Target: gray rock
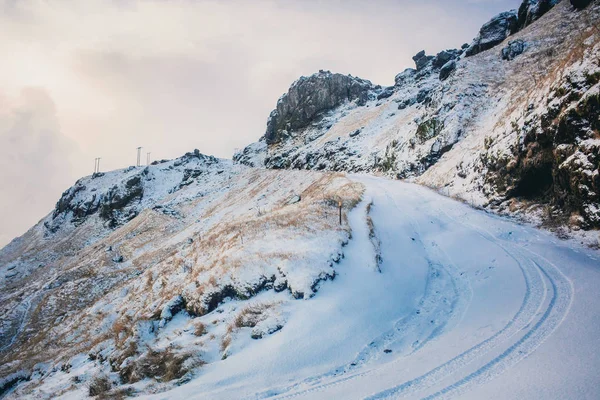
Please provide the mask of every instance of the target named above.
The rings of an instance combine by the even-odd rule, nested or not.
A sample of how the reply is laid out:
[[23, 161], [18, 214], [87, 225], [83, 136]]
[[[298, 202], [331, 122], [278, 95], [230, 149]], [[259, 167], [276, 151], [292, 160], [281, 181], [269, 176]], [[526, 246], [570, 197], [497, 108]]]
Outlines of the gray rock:
[[553, 7], [561, 1], [559, 0], [523, 0], [518, 10], [518, 29], [520, 30], [529, 25], [533, 22], [538, 19], [547, 12]]
[[424, 50], [422, 50], [414, 56], [412, 58], [415, 63], [417, 71], [419, 71], [426, 67], [429, 62], [435, 57], [431, 56], [426, 55]]
[[456, 62], [455, 60], [451, 60], [444, 64], [440, 70], [439, 77], [440, 80], [442, 81], [448, 78], [452, 72], [456, 69]]
[[471, 44], [465, 51], [465, 56], [472, 56], [489, 49], [500, 43], [510, 35], [514, 33], [518, 30], [518, 25], [517, 10], [512, 10], [510, 11], [501, 13], [494, 17], [488, 22], [481, 27], [478, 35]]
[[294, 195], [287, 203], [288, 205], [295, 204], [301, 201], [301, 196], [299, 195]]
[[432, 62], [432, 66], [435, 68], [440, 68], [450, 61], [454, 59], [458, 58], [461, 53], [461, 51], [454, 49], [450, 50], [444, 50], [440, 52], [433, 58]]
[[416, 98], [416, 102], [419, 103], [428, 103], [431, 99], [430, 92], [431, 90], [427, 88], [424, 88], [420, 90], [419, 91]]
[[521, 39], [517, 39], [509, 42], [507, 46], [502, 49], [501, 54], [502, 59], [507, 60], [511, 60], [523, 53], [526, 48], [526, 42]]
[[355, 101], [360, 105], [364, 105], [374, 87], [369, 81], [347, 75], [335, 74], [328, 71], [321, 71], [308, 77], [302, 77], [292, 84], [289, 90], [278, 101], [276, 109], [272, 111], [268, 119], [266, 132], [264, 136], [267, 144], [274, 144], [285, 138], [284, 130], [288, 133], [306, 127], [325, 111], [335, 108], [346, 102]]
[[354, 131], [349, 134], [350, 137], [355, 137], [357, 136], [361, 133], [361, 129], [358, 129]]
[[388, 87], [387, 87], [384, 89], [382, 91], [378, 96], [377, 94], [377, 100], [379, 100], [391, 97], [393, 95], [394, 91], [394, 87], [392, 86]]

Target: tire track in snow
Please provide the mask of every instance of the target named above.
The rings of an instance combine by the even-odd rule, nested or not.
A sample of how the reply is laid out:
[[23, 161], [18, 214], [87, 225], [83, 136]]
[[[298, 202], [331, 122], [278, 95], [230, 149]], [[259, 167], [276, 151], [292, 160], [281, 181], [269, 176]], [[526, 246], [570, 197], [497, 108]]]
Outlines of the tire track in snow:
[[[538, 348], [563, 321], [567, 314], [572, 303], [574, 292], [572, 282], [551, 262], [534, 252], [517, 244], [509, 243], [508, 246], [513, 246], [512, 250], [522, 254], [523, 250], [529, 253], [535, 258], [529, 258], [530, 262], [550, 283], [553, 293], [552, 297], [544, 313], [534, 326], [530, 329], [515, 343], [498, 356], [480, 368], [460, 380], [425, 398], [426, 399], [449, 398], [465, 392], [471, 386], [484, 383], [499, 375], [526, 357]], [[490, 241], [494, 242], [503, 248], [498, 242], [500, 238], [488, 231], [454, 219], [444, 211], [440, 210], [451, 219], [471, 228]], [[519, 250], [513, 248], [519, 246]]]
[[367, 397], [367, 399], [376, 399], [395, 398], [415, 393], [424, 390], [451, 375], [456, 371], [468, 365], [488, 353], [504, 341], [509, 339], [531, 323], [544, 301], [546, 289], [542, 276], [536, 269], [525, 267], [523, 262], [511, 253], [506, 253], [517, 263], [523, 275], [526, 287], [525, 296], [518, 311], [514, 316], [503, 328], [487, 339], [472, 347], [443, 364], [418, 377], [394, 387]]
[[[509, 243], [487, 231], [455, 219], [443, 210], [439, 209], [449, 219], [473, 231], [493, 245], [498, 247], [516, 262], [524, 277], [526, 291], [519, 310], [503, 328], [488, 338], [443, 364], [418, 377], [394, 387], [366, 397], [370, 399], [397, 398], [420, 392], [442, 382], [477, 360], [497, 352], [501, 352], [484, 365], [471, 372], [465, 371], [465, 376], [449, 384], [432, 394], [424, 395], [427, 399], [452, 397], [464, 392], [474, 385], [483, 383], [492, 379], [533, 352], [560, 324], [564, 319], [572, 302], [573, 290], [572, 284], [557, 267], [539, 255], [519, 245]], [[324, 390], [364, 376], [376, 373], [379, 368], [374, 368], [328, 382], [297, 392], [282, 396], [277, 398], [293, 398]], [[277, 396], [300, 385], [322, 380], [323, 377], [309, 379], [277, 392], [271, 392], [271, 396]], [[552, 289], [552, 296], [548, 301], [547, 294], [546, 281]], [[401, 356], [387, 365], [402, 361]], [[523, 252], [529, 252], [531, 256], [526, 256]], [[516, 335], [520, 335], [517, 340], [513, 339]], [[508, 343], [509, 347], [500, 347]]]
[[[533, 255], [544, 260], [547, 265], [543, 267], [540, 262], [529, 259], [530, 264], [537, 270], [539, 274], [548, 280], [553, 290], [553, 296], [541, 318], [514, 344], [482, 367], [461, 379], [445, 387], [439, 391], [424, 398], [428, 399], [452, 397], [466, 391], [470, 386], [487, 382], [503, 372], [533, 352], [560, 324], [564, 319], [572, 302], [573, 288], [571, 283], [558, 268], [547, 260], [525, 248], [518, 246], [523, 250], [527, 251]], [[423, 376], [414, 380], [368, 397], [370, 399], [395, 398], [408, 394], [407, 388], [412, 387], [414, 383], [422, 384]], [[439, 210], [452, 220], [472, 229], [487, 240], [499, 246], [510, 256], [516, 259], [515, 252], [520, 253], [522, 258], [522, 253], [514, 248], [510, 251], [499, 243], [500, 239], [488, 231], [482, 230], [474, 226], [455, 219], [442, 210]], [[458, 356], [458, 360], [469, 355], [473, 348]], [[525, 325], [524, 329], [531, 325], [533, 321]], [[491, 339], [497, 340], [494, 335]], [[451, 364], [449, 369], [454, 369]]]
[[[461, 277], [458, 269], [451, 261], [447, 254], [439, 247], [435, 241], [428, 246], [423, 240], [419, 232], [424, 231], [414, 219], [408, 216], [414, 240], [424, 251], [423, 256], [429, 265], [424, 294], [419, 303], [419, 313], [409, 315], [395, 322], [393, 328], [385, 332], [375, 339], [361, 351], [353, 361], [332, 371], [316, 377], [310, 377], [289, 387], [269, 390], [258, 395], [258, 399], [275, 396], [280, 399], [292, 398], [323, 390], [366, 375], [374, 370], [367, 370], [339, 378], [333, 381], [313, 386], [307, 389], [286, 395], [281, 395], [303, 385], [309, 385], [324, 379], [348, 374], [380, 358], [383, 350], [395, 343], [402, 343], [400, 350], [407, 349], [409, 354], [417, 351], [430, 341], [442, 334], [444, 329], [451, 319], [458, 316], [467, 308], [468, 301], [463, 294], [468, 293], [470, 299], [470, 288], [467, 281]], [[383, 188], [377, 185], [391, 203], [398, 213], [404, 215], [396, 200]], [[408, 337], [420, 337], [415, 341], [405, 342]], [[429, 332], [424, 338], [418, 335], [422, 332]], [[395, 348], [393, 352], [398, 353], [399, 348]], [[450, 283], [451, 289], [447, 288]]]
[[[407, 338], [418, 336], [418, 332], [431, 332], [425, 338], [405, 343], [401, 348], [395, 347], [393, 353], [397, 354], [407, 350], [412, 353], [418, 350], [428, 342], [441, 334], [452, 316], [460, 313], [467, 306], [461, 299], [460, 293], [465, 293], [464, 286], [459, 290], [457, 281], [462, 281], [457, 269], [450, 261], [445, 253], [441, 254], [440, 249], [434, 241], [429, 247], [423, 240], [421, 233], [422, 229], [416, 221], [409, 217], [411, 229], [414, 233], [414, 241], [426, 252], [423, 256], [428, 264], [428, 274], [423, 297], [419, 302], [419, 308], [418, 313], [409, 315], [395, 322], [392, 329], [385, 332], [374, 340], [361, 351], [356, 358], [340, 372], [349, 372], [381, 357], [385, 348], [390, 347], [395, 343], [404, 342]], [[385, 192], [387, 198], [394, 206], [399, 214], [400, 208], [395, 199]], [[452, 288], [447, 288], [449, 282]]]

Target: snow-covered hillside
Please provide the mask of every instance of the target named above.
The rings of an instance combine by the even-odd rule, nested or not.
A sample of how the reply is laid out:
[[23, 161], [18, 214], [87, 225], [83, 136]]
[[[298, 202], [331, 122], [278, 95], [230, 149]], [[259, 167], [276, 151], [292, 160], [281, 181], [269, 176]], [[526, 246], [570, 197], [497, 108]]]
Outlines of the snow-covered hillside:
[[[0, 251], [1, 319], [0, 359], [3, 390], [25, 377], [42, 377], [58, 370], [68, 372], [77, 359], [86, 358], [85, 372], [74, 387], [85, 387], [93, 374], [116, 372], [124, 382], [135, 382], [148, 378], [168, 382], [174, 379], [187, 380], [196, 367], [234, 354], [241, 345], [234, 338], [235, 331], [246, 325], [254, 327], [247, 337], [261, 338], [285, 327], [287, 303], [294, 299], [311, 298], [322, 282], [333, 279], [343, 246], [350, 237], [345, 213], [361, 199], [362, 187], [339, 174], [332, 174], [255, 170], [203, 155], [196, 151], [181, 158], [146, 167], [130, 168], [84, 178], [63, 194], [54, 211], [23, 236]], [[158, 372], [146, 366], [153, 359], [164, 357], [169, 366]], [[266, 291], [271, 293], [266, 301], [244, 302]], [[30, 392], [39, 381], [17, 393], [35, 396], [42, 392]], [[342, 219], [340, 225], [338, 203], [342, 203]], [[63, 385], [53, 394], [70, 388]]]
[[[401, 178], [418, 177], [417, 182], [439, 189], [446, 195], [456, 196], [477, 206], [489, 207], [497, 211], [518, 211], [553, 225], [568, 225], [575, 229], [600, 228], [598, 165], [599, 125], [598, 93], [600, 74], [600, 3], [596, 1], [579, 10], [569, 2], [524, 0], [519, 10], [500, 14], [486, 24], [472, 44], [428, 56], [422, 51], [413, 58], [417, 67], [398, 74], [392, 87], [382, 88], [351, 77], [342, 82], [353, 89], [345, 101], [325, 102], [319, 100], [331, 93], [336, 100], [345, 89], [340, 83], [340, 75], [323, 71], [295, 82], [269, 118], [269, 129], [263, 138], [235, 155], [234, 160], [249, 165], [282, 168], [384, 173], [389, 176]], [[273, 126], [281, 127], [275, 134]]]
[[[297, 301], [289, 291], [265, 290], [247, 300], [231, 296], [206, 315], [198, 315], [173, 300], [162, 304], [156, 317], [135, 321], [141, 295], [131, 296], [138, 286], [134, 283], [118, 289], [85, 311], [85, 315], [114, 316], [111, 336], [81, 353], [80, 331], [71, 339], [78, 350], [65, 352], [59, 364], [43, 363], [33, 367], [29, 381], [8, 392], [7, 398], [84, 398], [103, 381], [111, 395], [136, 395], [177, 387], [149, 398], [208, 398], [231, 399], [300, 398], [320, 399], [341, 398], [495, 398], [596, 399], [600, 393], [596, 375], [600, 358], [589, 346], [595, 346], [600, 318], [597, 312], [600, 263], [597, 252], [529, 227], [486, 214], [418, 186], [380, 178], [356, 176], [351, 178], [366, 189], [361, 202], [347, 215], [353, 234], [336, 269], [335, 281], [324, 284], [310, 301]], [[131, 324], [118, 317], [120, 309], [132, 318]], [[178, 368], [190, 371], [177, 379]], [[153, 291], [141, 280], [148, 297]], [[170, 384], [155, 382], [162, 380], [174, 379]], [[297, 247], [308, 240], [297, 238]], [[172, 273], [162, 276], [174, 280]], [[133, 327], [133, 337], [126, 332]]]
[[[143, 397], [161, 399], [197, 398], [240, 399], [294, 398], [323, 399], [467, 398], [472, 399], [600, 399], [598, 340], [600, 288], [600, 97], [600, 2], [585, 0], [523, 0], [519, 9], [499, 14], [484, 25], [472, 43], [431, 56], [422, 51], [413, 58], [417, 67], [397, 74], [394, 87], [381, 87], [363, 79], [323, 71], [297, 80], [269, 116], [265, 135], [227, 161], [194, 151], [176, 159], [84, 177], [63, 193], [54, 210], [22, 236], [0, 250], [0, 399], [62, 399]], [[515, 214], [557, 229], [560, 236], [527, 225]]]

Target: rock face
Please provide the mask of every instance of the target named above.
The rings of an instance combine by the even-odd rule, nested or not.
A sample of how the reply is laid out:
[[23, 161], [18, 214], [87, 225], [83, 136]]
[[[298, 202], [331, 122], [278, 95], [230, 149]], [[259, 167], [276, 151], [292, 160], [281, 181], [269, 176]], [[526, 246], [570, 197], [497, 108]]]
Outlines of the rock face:
[[518, 10], [513, 10], [499, 14], [482, 26], [478, 35], [465, 51], [467, 57], [480, 53], [497, 45], [513, 34], [521, 30], [538, 19], [560, 2], [560, 0], [523, 0]]
[[513, 41], [509, 41], [508, 45], [502, 49], [501, 54], [502, 59], [510, 61], [516, 57], [524, 52], [526, 47], [526, 43], [521, 39], [518, 39]]
[[[435, 70], [439, 70], [446, 64], [452, 60], [458, 59], [464, 50], [452, 49], [440, 51], [436, 56], [427, 56], [424, 50], [419, 52], [414, 56], [412, 58], [415, 63], [417, 71], [421, 72], [425, 70], [429, 66]], [[397, 80], [400, 75], [396, 76], [396, 82]]]
[[600, 71], [582, 73], [578, 71], [570, 74], [556, 86], [547, 99], [548, 108], [540, 114], [530, 109], [525, 110], [522, 122], [513, 122], [513, 128], [521, 139], [518, 146], [513, 147], [511, 156], [495, 157], [493, 152], [488, 152], [484, 158], [489, 171], [486, 177], [487, 182], [496, 187], [500, 193], [507, 198], [523, 198], [547, 203], [554, 209], [547, 218], [560, 220], [576, 216], [570, 223], [585, 229], [600, 228], [600, 137], [600, 93], [597, 86], [600, 81]]
[[553, 7], [561, 1], [559, 0], [524, 0], [520, 6], [518, 10], [518, 30], [522, 29], [538, 19], [547, 12]]
[[433, 58], [433, 56], [427, 56], [424, 49], [414, 56], [412, 58], [415, 63], [417, 70], [418, 71], [423, 69]]
[[517, 12], [514, 10], [511, 11], [500, 13], [485, 24], [481, 28], [478, 35], [471, 44], [465, 51], [466, 56], [472, 56], [495, 46], [500, 43], [513, 33], [517, 32], [518, 28], [518, 23]]
[[[80, 180], [62, 194], [49, 220], [44, 224], [49, 234], [55, 233], [64, 226], [79, 226], [88, 220], [90, 216], [97, 214], [108, 229], [114, 229], [126, 223], [137, 216], [142, 209], [153, 206], [153, 193], [146, 197], [146, 183], [154, 179], [154, 171], [166, 163], [159, 163], [149, 167], [141, 168], [131, 167], [108, 174], [98, 173]], [[214, 157], [201, 154], [197, 149], [171, 162], [167, 170], [172, 172], [174, 181], [180, 180], [179, 184], [172, 188], [164, 189], [174, 192], [192, 183], [207, 171], [218, 168], [219, 160]]]
[[305, 127], [315, 119], [320, 113], [334, 108], [346, 102], [356, 101], [360, 105], [366, 102], [374, 88], [369, 81], [347, 75], [338, 74], [327, 71], [321, 71], [308, 77], [302, 77], [291, 86], [288, 92], [281, 97], [278, 101], [276, 109], [272, 111], [268, 119], [265, 137], [267, 144], [277, 143], [292, 131]]

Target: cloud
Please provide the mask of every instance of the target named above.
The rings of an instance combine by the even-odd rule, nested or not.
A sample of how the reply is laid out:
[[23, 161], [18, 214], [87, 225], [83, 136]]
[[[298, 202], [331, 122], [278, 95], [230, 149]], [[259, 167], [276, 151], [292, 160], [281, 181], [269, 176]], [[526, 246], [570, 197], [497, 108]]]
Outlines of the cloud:
[[0, 199], [0, 219], [2, 226], [0, 233], [0, 245], [6, 244], [12, 237], [27, 230], [49, 211], [49, 201], [55, 201], [63, 190], [67, 188], [73, 177], [69, 158], [75, 147], [74, 143], [62, 135], [56, 115], [56, 111], [54, 103], [45, 90], [38, 88], [24, 88], [17, 98], [8, 99], [5, 97], [0, 99], [0, 172], [0, 185], [2, 192]]

